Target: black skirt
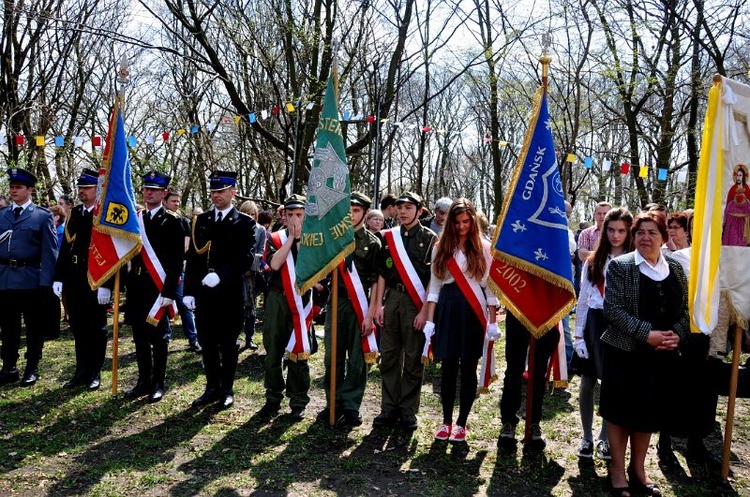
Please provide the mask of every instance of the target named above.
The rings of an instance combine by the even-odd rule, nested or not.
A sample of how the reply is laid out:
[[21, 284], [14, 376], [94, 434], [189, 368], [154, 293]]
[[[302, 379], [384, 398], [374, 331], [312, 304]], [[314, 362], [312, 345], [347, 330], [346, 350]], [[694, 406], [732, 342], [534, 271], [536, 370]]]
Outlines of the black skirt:
[[598, 379], [602, 379], [603, 357], [603, 344], [601, 337], [607, 327], [608, 323], [601, 309], [589, 309], [587, 313], [585, 329], [584, 330], [584, 339], [589, 355], [588, 359], [582, 358], [574, 353], [571, 362], [571, 373], [574, 374], [596, 377]]
[[603, 366], [600, 402], [600, 413], [603, 418], [612, 423], [639, 432], [650, 433], [659, 432], [669, 417], [669, 408], [672, 400], [669, 370], [673, 368], [677, 355], [677, 351], [657, 351], [645, 344], [639, 344], [636, 351], [630, 352], [603, 343]]
[[484, 340], [484, 330], [476, 314], [456, 283], [443, 285], [441, 289], [434, 318], [435, 326], [435, 334], [432, 339], [433, 351], [434, 356], [438, 358], [448, 358], [477, 359], [481, 358]]

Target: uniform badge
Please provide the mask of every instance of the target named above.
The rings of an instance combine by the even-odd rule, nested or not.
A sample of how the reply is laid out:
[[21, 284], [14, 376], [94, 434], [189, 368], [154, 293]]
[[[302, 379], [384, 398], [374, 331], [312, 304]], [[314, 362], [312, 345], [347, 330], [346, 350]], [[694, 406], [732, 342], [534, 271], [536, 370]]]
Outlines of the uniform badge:
[[389, 269], [393, 267], [393, 259], [390, 257], [388, 257], [385, 262], [387, 268], [389, 268]]

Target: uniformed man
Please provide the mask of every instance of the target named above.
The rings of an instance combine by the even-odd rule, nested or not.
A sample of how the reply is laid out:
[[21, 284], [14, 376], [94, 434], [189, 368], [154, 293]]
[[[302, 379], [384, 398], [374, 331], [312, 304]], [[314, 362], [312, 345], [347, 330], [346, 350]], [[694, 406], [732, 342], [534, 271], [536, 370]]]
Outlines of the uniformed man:
[[[366, 385], [368, 368], [362, 345], [362, 338], [373, 334], [373, 318], [376, 307], [376, 292], [372, 290], [378, 279], [377, 259], [381, 244], [378, 238], [364, 227], [365, 214], [371, 205], [371, 199], [359, 192], [353, 192], [351, 196], [351, 220], [355, 235], [355, 251], [339, 269], [337, 328], [336, 385], [336, 420], [342, 415], [347, 425], [356, 426], [361, 425], [360, 409]], [[332, 311], [326, 313], [325, 334], [325, 377], [324, 386], [328, 405], [318, 416], [319, 421], [328, 422], [331, 404], [330, 394]], [[329, 299], [329, 309], [333, 304]]]
[[233, 206], [232, 201], [236, 193], [237, 172], [215, 171], [209, 177], [213, 209], [194, 217], [191, 242], [186, 256], [184, 304], [195, 311], [198, 339], [202, 347], [202, 354], [207, 383], [205, 393], [191, 403], [195, 408], [219, 401], [224, 409], [234, 404], [233, 387], [238, 357], [237, 340], [242, 329], [244, 313], [244, 288], [243, 275], [250, 269], [253, 259], [254, 219], [241, 213]]
[[98, 180], [98, 172], [90, 169], [84, 169], [77, 180], [78, 194], [81, 203], [72, 209], [66, 223], [63, 240], [55, 271], [53, 290], [58, 297], [65, 293], [71, 328], [73, 332], [75, 344], [76, 366], [74, 376], [64, 384], [64, 389], [85, 385], [90, 391], [100, 388], [100, 376], [105, 357], [107, 344], [107, 312], [113, 286], [113, 278], [96, 290], [91, 289], [88, 279], [88, 257], [93, 225], [93, 211], [96, 204], [96, 188]]
[[162, 203], [168, 191], [170, 177], [158, 171], [152, 171], [143, 176], [143, 200], [146, 208], [138, 213], [143, 245], [139, 253], [132, 259], [127, 281], [127, 310], [132, 327], [138, 368], [138, 379], [136, 385], [124, 394], [124, 398], [135, 398], [149, 394], [149, 402], [159, 402], [164, 396], [168, 346], [170, 337], [169, 319], [174, 316], [177, 287], [181, 276], [184, 250], [184, 230], [179, 216], [165, 208]]
[[379, 277], [377, 285], [377, 302], [381, 302], [385, 293], [385, 305], [375, 313], [376, 322], [384, 327], [380, 345], [381, 359], [380, 365], [382, 384], [381, 413], [373, 420], [373, 426], [378, 427], [397, 422], [406, 430], [414, 430], [418, 427], [417, 414], [419, 406], [423, 372], [422, 354], [426, 338], [422, 332], [424, 325], [417, 317], [425, 299], [430, 277], [432, 248], [437, 240], [435, 233], [419, 223], [419, 216], [423, 203], [420, 196], [411, 192], [405, 192], [396, 201], [400, 226], [383, 232], [384, 244], [379, 257]]
[[22, 314], [26, 327], [26, 366], [20, 386], [33, 386], [39, 377], [38, 368], [42, 355], [45, 321], [43, 308], [53, 280], [54, 268], [58, 250], [53, 218], [50, 211], [33, 203], [31, 197], [37, 179], [33, 174], [23, 168], [11, 168], [6, 172], [9, 176], [11, 205], [0, 210], [0, 329], [2, 333], [2, 368], [0, 372], [0, 385], [13, 383], [19, 380], [18, 362], [21, 331]]
[[[290, 279], [284, 277], [284, 272], [293, 272], [295, 268], [288, 265], [296, 263], [305, 211], [306, 197], [294, 193], [284, 201], [286, 227], [271, 234], [266, 246], [265, 260], [270, 267], [269, 291], [266, 299], [263, 338], [263, 344], [266, 351], [264, 366], [264, 381], [266, 402], [257, 415], [262, 418], [272, 417], [279, 412], [285, 389], [290, 401], [292, 419], [299, 420], [304, 418], [306, 406], [310, 401], [308, 393], [310, 385], [309, 365], [307, 360], [287, 361], [287, 380], [283, 378], [282, 363], [286, 347], [294, 330], [295, 324], [292, 305], [296, 307], [294, 294], [296, 290], [290, 283]], [[301, 302], [303, 307], [307, 306], [313, 292], [309, 291], [302, 295]], [[303, 309], [296, 309], [297, 316], [302, 316]], [[291, 261], [287, 260], [291, 254]]]

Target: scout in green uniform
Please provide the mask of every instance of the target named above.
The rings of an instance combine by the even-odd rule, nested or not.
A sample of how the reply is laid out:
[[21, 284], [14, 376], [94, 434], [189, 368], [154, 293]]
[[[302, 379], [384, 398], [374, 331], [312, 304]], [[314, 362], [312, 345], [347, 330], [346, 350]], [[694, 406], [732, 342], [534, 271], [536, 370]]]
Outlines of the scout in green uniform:
[[[351, 196], [351, 212], [352, 226], [355, 231], [355, 251], [345, 262], [348, 268], [353, 263], [364, 291], [364, 296], [369, 298], [367, 313], [363, 312], [364, 322], [359, 320], [354, 306], [358, 306], [359, 302], [356, 295], [350, 295], [342, 274], [338, 279], [337, 351], [336, 362], [336, 392], [335, 407], [337, 419], [343, 415], [345, 422], [353, 427], [362, 423], [359, 411], [366, 386], [368, 367], [365, 360], [362, 344], [362, 337], [373, 333], [373, 316], [376, 309], [376, 293], [374, 287], [378, 279], [377, 258], [381, 245], [379, 239], [364, 227], [365, 212], [371, 207], [371, 199], [359, 192], [353, 192]], [[328, 406], [318, 416], [319, 421], [328, 422], [331, 404], [330, 399], [331, 341], [332, 311], [326, 315], [325, 332], [325, 379], [324, 384]], [[332, 303], [329, 299], [329, 309]]]
[[[283, 378], [282, 363], [286, 348], [294, 329], [293, 316], [285, 292], [282, 275], [282, 271], [286, 271], [287, 257], [291, 253], [296, 263], [305, 211], [306, 197], [294, 193], [284, 202], [284, 210], [286, 217], [286, 228], [279, 231], [285, 231], [287, 236], [286, 241], [280, 244], [279, 232], [273, 233], [266, 246], [265, 260], [272, 270], [269, 282], [269, 291], [266, 297], [263, 342], [266, 353], [264, 364], [264, 381], [266, 401], [258, 413], [258, 417], [265, 418], [272, 417], [278, 413], [285, 389], [289, 400], [292, 419], [299, 420], [304, 419], [306, 406], [309, 402], [310, 373], [307, 360], [287, 361], [287, 380]], [[306, 292], [302, 297], [303, 304], [307, 306], [312, 292]]]
[[[381, 359], [380, 366], [382, 381], [381, 413], [373, 420], [373, 427], [379, 427], [399, 421], [403, 429], [416, 430], [418, 423], [416, 415], [418, 411], [424, 367], [421, 360], [425, 337], [421, 330], [425, 321], [417, 318], [421, 306], [417, 306], [399, 272], [394, 256], [396, 248], [389, 241], [390, 235], [387, 231], [384, 235], [385, 243], [380, 252], [378, 266], [377, 301], [381, 302], [385, 293], [384, 307], [376, 310], [375, 320], [384, 327], [380, 345]], [[430, 278], [432, 249], [437, 239], [436, 233], [419, 223], [419, 216], [423, 203], [420, 196], [409, 191], [396, 199], [400, 226], [394, 229], [393, 236], [400, 234], [407, 256], [422, 287], [426, 290]], [[422, 301], [427, 296], [421, 295]]]

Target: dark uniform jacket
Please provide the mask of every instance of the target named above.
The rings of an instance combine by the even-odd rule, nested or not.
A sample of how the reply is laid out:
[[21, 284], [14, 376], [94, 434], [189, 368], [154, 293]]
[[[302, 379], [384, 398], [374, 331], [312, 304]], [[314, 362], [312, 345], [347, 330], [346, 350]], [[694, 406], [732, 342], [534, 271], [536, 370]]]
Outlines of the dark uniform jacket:
[[[146, 214], [147, 210], [143, 212], [146, 235], [166, 274], [164, 285], [161, 295], [172, 300], [176, 299], [176, 291], [182, 271], [184, 252], [184, 229], [179, 215], [168, 211], [163, 206], [150, 220]], [[142, 254], [145, 248], [132, 259], [127, 281], [128, 297], [128, 311], [131, 322], [138, 323], [145, 322], [149, 311], [156, 301], [159, 293], [153, 279], [145, 266]]]
[[[64, 285], [64, 290], [71, 296], [73, 291], [81, 290], [91, 291], [88, 281], [88, 259], [93, 223], [93, 210], [87, 213], [82, 203], [72, 208], [65, 225], [63, 241], [56, 264], [54, 281], [61, 281]], [[113, 277], [102, 286], [113, 289]]]
[[[400, 229], [406, 251], [424, 287], [428, 287], [430, 277], [432, 248], [437, 240], [437, 236], [433, 231], [418, 223], [408, 231], [403, 225], [395, 229]], [[379, 273], [385, 279], [387, 287], [394, 288], [403, 283], [394, 262], [390, 248], [384, 235], [384, 242], [379, 257]]]
[[52, 286], [55, 263], [58, 250], [53, 218], [49, 210], [31, 203], [16, 219], [11, 205], [0, 210], [0, 290], [25, 290]]
[[[186, 258], [184, 295], [193, 296], [197, 299], [208, 298], [218, 305], [244, 305], [244, 285], [243, 276], [251, 267], [253, 259], [254, 235], [255, 220], [233, 207], [223, 220], [215, 222], [215, 208], [193, 218], [191, 238]], [[202, 285], [202, 281], [209, 272], [214, 272], [220, 277], [220, 283], [214, 288]], [[213, 309], [214, 312], [221, 312], [220, 309]]]
[[[372, 286], [378, 280], [378, 257], [381, 246], [380, 240], [371, 232], [365, 228], [354, 231], [355, 241], [355, 249], [352, 255], [347, 258], [346, 264], [354, 264], [366, 293], [369, 295], [369, 291]], [[347, 290], [342, 278], [339, 278], [339, 295], [347, 295]]]

